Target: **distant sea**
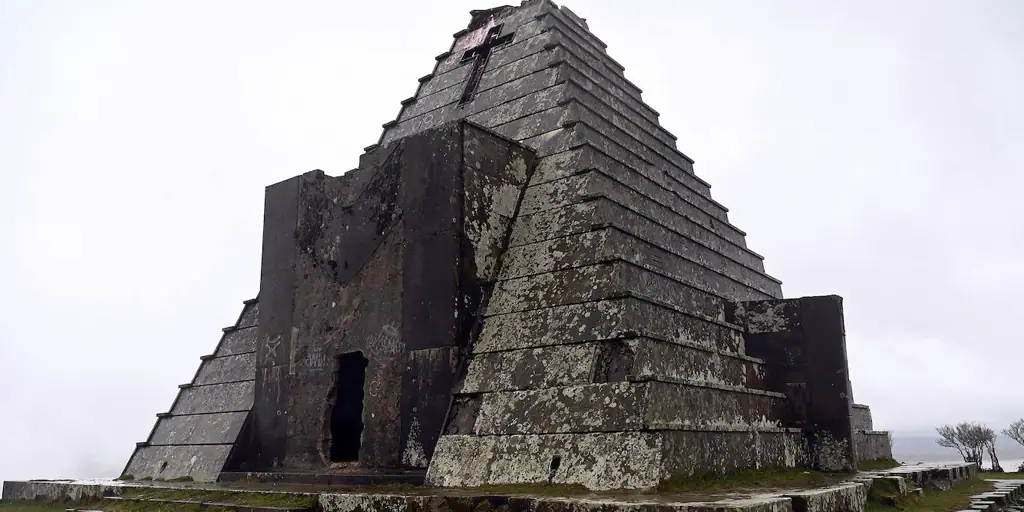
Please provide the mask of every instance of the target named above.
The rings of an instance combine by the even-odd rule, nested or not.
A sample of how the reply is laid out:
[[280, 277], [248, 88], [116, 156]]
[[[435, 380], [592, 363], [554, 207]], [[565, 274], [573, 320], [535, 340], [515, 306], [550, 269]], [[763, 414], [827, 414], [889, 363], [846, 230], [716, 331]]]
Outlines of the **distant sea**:
[[[942, 448], [937, 445], [934, 437], [926, 436], [903, 436], [895, 435], [893, 439], [893, 454], [895, 459], [906, 464], [913, 464], [921, 462], [934, 463], [952, 463], [963, 462], [956, 450]], [[996, 447], [1002, 468], [1008, 472], [1015, 472], [1022, 462], [1024, 464], [1024, 447], [1004, 437], [1000, 436], [997, 440]], [[984, 463], [987, 470], [990, 466], [990, 461], [986, 458]]]

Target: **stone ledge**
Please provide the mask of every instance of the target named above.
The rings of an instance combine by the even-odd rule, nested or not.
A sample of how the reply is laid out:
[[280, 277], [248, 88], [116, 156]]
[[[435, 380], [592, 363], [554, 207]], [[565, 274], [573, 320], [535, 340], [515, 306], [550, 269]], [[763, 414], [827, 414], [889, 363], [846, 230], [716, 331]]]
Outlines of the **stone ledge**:
[[[541, 485], [504, 489], [500, 487], [455, 489], [416, 487], [405, 489], [360, 487], [349, 490], [321, 490], [309, 487], [301, 494], [317, 494], [320, 507], [324, 512], [354, 512], [358, 510], [387, 510], [391, 512], [474, 510], [480, 512], [496, 512], [500, 510], [542, 510], [554, 512], [830, 512], [838, 510], [863, 511], [872, 478], [861, 474], [849, 482], [808, 489], [771, 489], [760, 491], [709, 490], [702, 493], [635, 493], [596, 494], [567, 490], [559, 491], [557, 487]], [[145, 483], [108, 480], [35, 480], [4, 482], [2, 500], [77, 501], [81, 502], [123, 496], [129, 489], [150, 488], [193, 490], [211, 490], [230, 493], [279, 494], [279, 491], [241, 490], [214, 484], [196, 486], [157, 482]], [[974, 504], [984, 507], [990, 504], [1007, 503], [1019, 500], [1024, 480], [1007, 481], [994, 480], [995, 490], [974, 496]], [[956, 469], [967, 473], [967, 464], [920, 467], [915, 470], [928, 472]]]

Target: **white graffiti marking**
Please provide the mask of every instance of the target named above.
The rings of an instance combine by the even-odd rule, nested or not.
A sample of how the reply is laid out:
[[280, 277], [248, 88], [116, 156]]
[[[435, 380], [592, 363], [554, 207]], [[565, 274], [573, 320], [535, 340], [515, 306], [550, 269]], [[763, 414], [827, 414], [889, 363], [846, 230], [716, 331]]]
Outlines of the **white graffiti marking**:
[[370, 337], [367, 341], [367, 348], [371, 355], [376, 356], [392, 356], [402, 351], [402, 343], [400, 337], [400, 332], [398, 326], [394, 323], [385, 325], [377, 335]]
[[276, 363], [279, 349], [281, 345], [282, 337], [279, 335], [272, 338], [267, 338], [264, 342], [264, 362], [267, 364], [272, 364]]
[[305, 366], [310, 369], [317, 370], [323, 369], [326, 364], [326, 357], [322, 349], [319, 345], [314, 345], [307, 354], [304, 359]]

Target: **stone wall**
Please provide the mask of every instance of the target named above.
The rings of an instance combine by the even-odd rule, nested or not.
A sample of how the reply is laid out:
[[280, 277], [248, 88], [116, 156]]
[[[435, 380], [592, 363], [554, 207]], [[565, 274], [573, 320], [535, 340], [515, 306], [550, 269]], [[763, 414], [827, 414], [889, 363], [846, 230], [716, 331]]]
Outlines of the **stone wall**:
[[873, 422], [870, 409], [867, 405], [857, 404], [852, 404], [852, 413], [853, 429], [856, 431], [869, 431], [873, 430]]
[[857, 461], [891, 460], [893, 458], [891, 437], [889, 432], [875, 431], [858, 431], [854, 435], [857, 457]]
[[[337, 461], [357, 466], [361, 471], [426, 468], [445, 419], [462, 352], [468, 345], [509, 238], [511, 221], [533, 168], [531, 151], [466, 122], [454, 122], [372, 149], [360, 159], [360, 168], [334, 178], [317, 170], [268, 187], [265, 213], [255, 398], [251, 434], [234, 471], [323, 471]], [[364, 357], [362, 388], [346, 398], [338, 398], [344, 376], [339, 357]], [[361, 408], [351, 434], [335, 430], [335, 402], [341, 406]], [[349, 435], [358, 436], [358, 456], [335, 457], [334, 443]]]

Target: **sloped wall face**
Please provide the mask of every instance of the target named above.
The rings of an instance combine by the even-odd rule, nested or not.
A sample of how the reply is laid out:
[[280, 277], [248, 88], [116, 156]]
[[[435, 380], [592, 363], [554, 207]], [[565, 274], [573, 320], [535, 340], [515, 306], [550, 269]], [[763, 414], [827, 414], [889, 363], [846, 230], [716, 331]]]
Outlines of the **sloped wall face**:
[[236, 323], [225, 329], [214, 353], [204, 356], [192, 381], [180, 386], [180, 391], [168, 412], [160, 414], [147, 440], [138, 444], [124, 471], [124, 475], [137, 479], [164, 480], [187, 477], [197, 481], [214, 481], [228, 462], [232, 449], [243, 432], [253, 403], [255, 371], [255, 343], [259, 305], [255, 299], [247, 301]]
[[510, 223], [530, 166], [530, 152], [463, 123], [454, 123], [401, 140], [363, 156], [360, 168], [333, 179], [317, 170], [267, 188], [260, 317], [256, 358], [256, 389], [250, 442], [238, 460], [241, 471], [320, 471], [333, 467], [366, 469], [426, 468], [444, 420], [456, 374], [459, 350], [465, 345], [507, 239]]

